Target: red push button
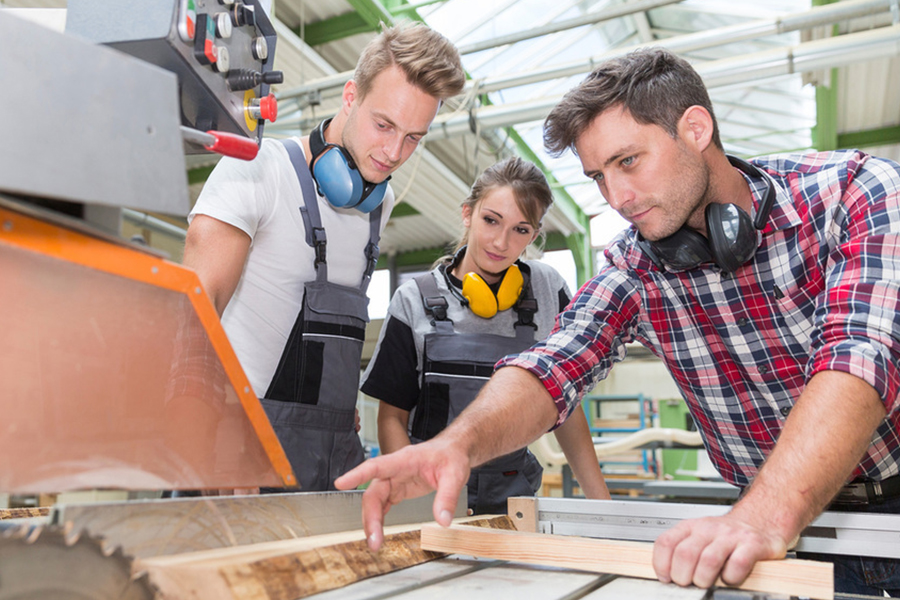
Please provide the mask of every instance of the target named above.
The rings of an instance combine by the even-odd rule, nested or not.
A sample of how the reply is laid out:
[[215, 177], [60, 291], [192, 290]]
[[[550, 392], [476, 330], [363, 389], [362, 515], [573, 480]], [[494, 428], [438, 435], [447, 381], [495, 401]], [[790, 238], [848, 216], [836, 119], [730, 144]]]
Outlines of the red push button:
[[265, 97], [260, 99], [259, 110], [260, 108], [260, 118], [267, 120], [273, 123], [277, 120], [277, 100], [273, 94], [270, 94]]
[[206, 39], [204, 45], [204, 54], [210, 63], [214, 63], [217, 61], [218, 53], [214, 43], [212, 39]]

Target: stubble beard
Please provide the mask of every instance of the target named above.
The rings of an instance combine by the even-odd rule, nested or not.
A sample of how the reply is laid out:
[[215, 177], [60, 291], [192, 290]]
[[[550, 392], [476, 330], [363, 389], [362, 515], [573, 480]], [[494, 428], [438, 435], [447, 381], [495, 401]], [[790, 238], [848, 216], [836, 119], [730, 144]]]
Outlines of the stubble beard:
[[682, 175], [679, 179], [679, 184], [668, 192], [669, 200], [656, 203], [664, 212], [665, 219], [660, 227], [654, 232], [640, 232], [645, 239], [652, 241], [657, 241], [668, 237], [674, 234], [684, 226], [704, 234], [706, 233], [705, 208], [710, 202], [710, 191], [709, 186], [710, 176], [709, 167], [701, 160], [695, 161], [685, 161], [682, 170]]

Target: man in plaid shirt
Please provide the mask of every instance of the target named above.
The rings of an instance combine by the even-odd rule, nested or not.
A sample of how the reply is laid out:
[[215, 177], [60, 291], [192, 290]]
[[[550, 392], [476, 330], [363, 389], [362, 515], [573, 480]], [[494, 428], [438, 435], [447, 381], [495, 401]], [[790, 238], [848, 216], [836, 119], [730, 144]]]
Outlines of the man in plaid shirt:
[[[782, 558], [804, 528], [826, 507], [900, 513], [900, 436], [900, 164], [851, 151], [760, 158], [749, 164], [724, 154], [710, 100], [699, 76], [686, 62], [661, 49], [636, 52], [601, 65], [551, 112], [544, 126], [545, 145], [556, 154], [572, 148], [611, 206], [632, 224], [606, 250], [607, 265], [577, 293], [548, 338], [522, 354], [504, 358], [477, 401], [437, 439], [360, 466], [337, 483], [344, 490], [371, 478], [364, 521], [373, 548], [380, 544], [382, 511], [395, 502], [436, 487], [435, 518], [446, 524], [470, 467], [530, 442], [576, 410], [583, 395], [594, 387], [625, 354], [625, 343], [639, 341], [665, 362], [685, 398], [714, 463], [726, 481], [746, 488], [741, 500], [723, 517], [684, 521], [655, 541], [654, 566], [660, 580], [709, 588], [720, 575], [726, 583], [742, 583], [757, 560]], [[900, 592], [900, 578], [875, 581], [865, 575], [886, 565], [890, 573], [900, 561], [856, 558], [836, 561], [836, 589], [849, 593]]]

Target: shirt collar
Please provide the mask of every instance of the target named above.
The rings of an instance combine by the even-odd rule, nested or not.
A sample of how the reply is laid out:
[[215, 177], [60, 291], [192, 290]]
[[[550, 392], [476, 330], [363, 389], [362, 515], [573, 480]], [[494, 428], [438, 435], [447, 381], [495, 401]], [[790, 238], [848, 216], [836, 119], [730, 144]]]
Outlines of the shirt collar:
[[776, 199], [765, 228], [761, 230], [763, 234], [799, 226], [802, 221], [794, 205], [793, 199], [788, 189], [780, 185], [782, 179], [774, 180], [764, 164], [755, 164], [758, 168], [766, 172], [766, 180], [760, 179], [754, 179], [742, 173], [751, 190], [753, 204], [751, 217], [755, 218], [756, 212], [760, 209], [760, 204], [766, 193], [768, 184], [774, 185], [776, 193]]

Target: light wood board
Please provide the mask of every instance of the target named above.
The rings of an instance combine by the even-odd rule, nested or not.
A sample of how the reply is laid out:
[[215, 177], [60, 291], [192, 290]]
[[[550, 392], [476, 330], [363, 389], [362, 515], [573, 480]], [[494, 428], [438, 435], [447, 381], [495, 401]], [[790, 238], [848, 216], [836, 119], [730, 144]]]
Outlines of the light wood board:
[[[453, 526], [444, 528], [432, 523], [422, 526], [421, 545], [424, 550], [451, 553], [584, 570], [650, 579], [657, 579], [652, 564], [652, 543], [594, 539], [523, 532], [497, 531], [478, 528]], [[793, 559], [758, 562], [740, 589], [807, 597], [825, 600], [834, 600], [833, 567], [832, 563]], [[716, 585], [727, 587], [721, 580]]]

